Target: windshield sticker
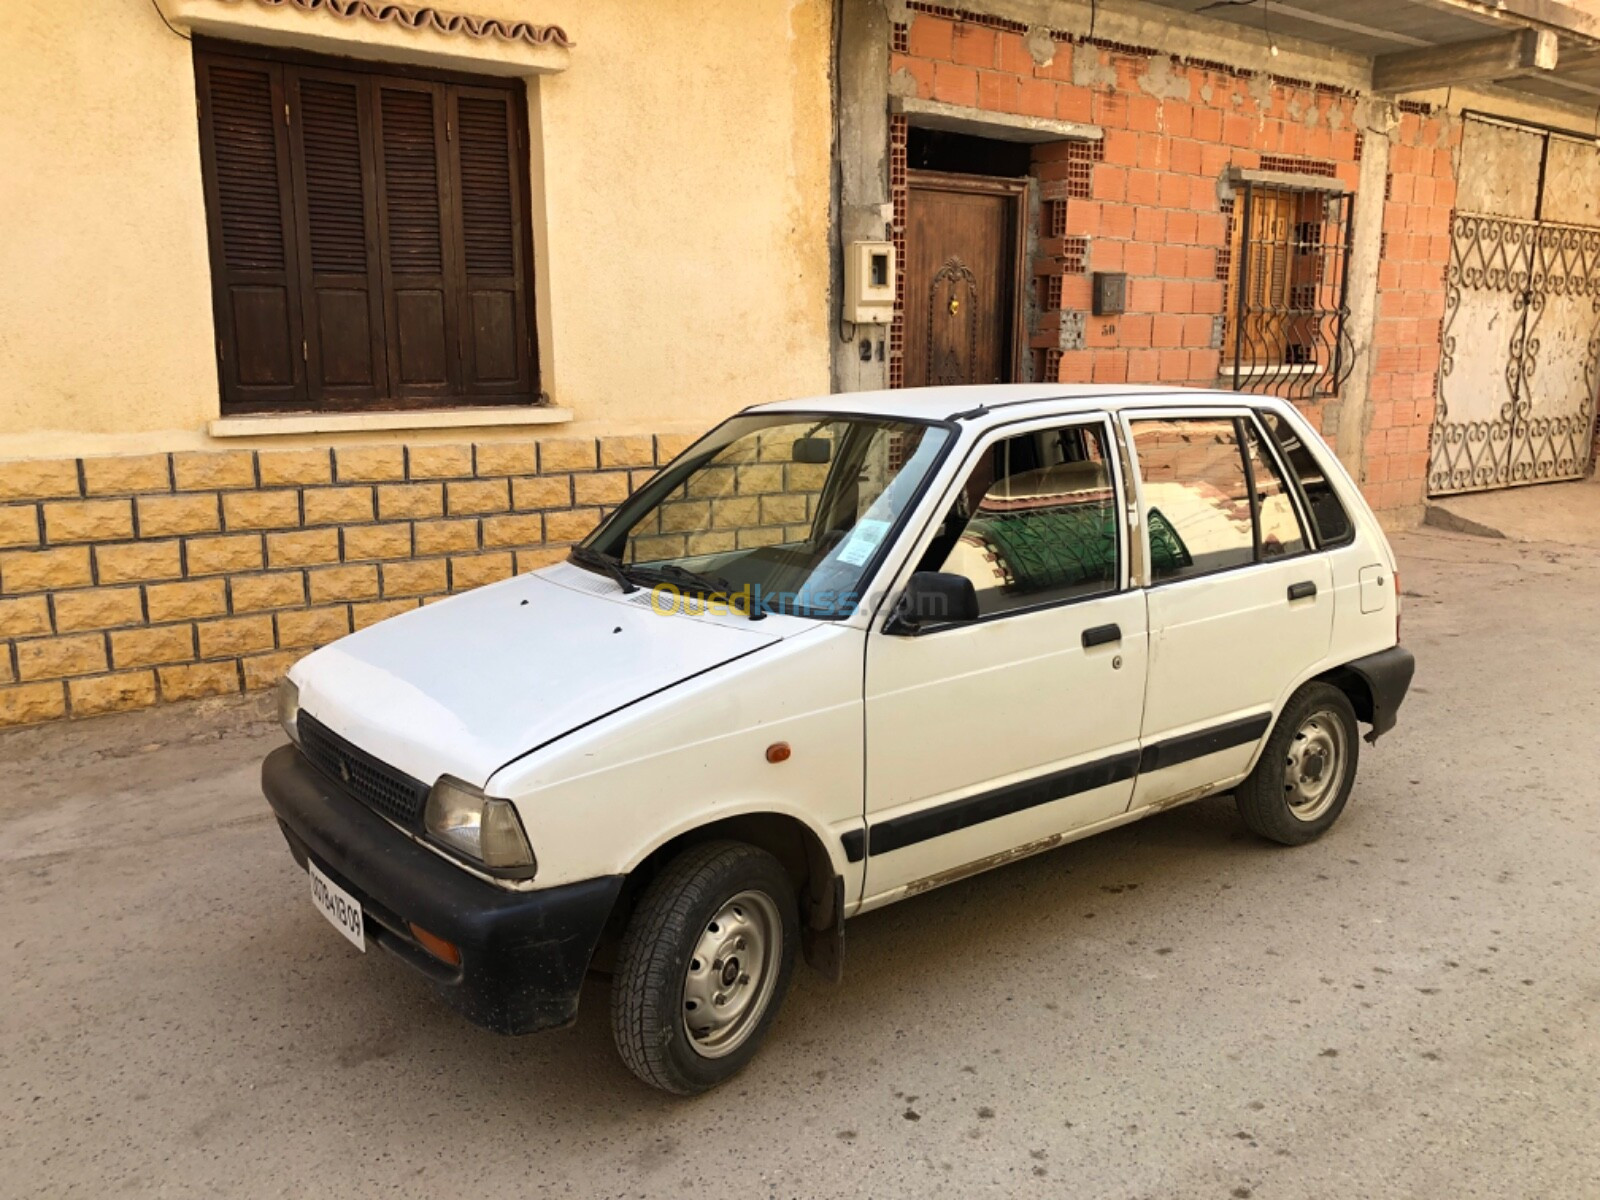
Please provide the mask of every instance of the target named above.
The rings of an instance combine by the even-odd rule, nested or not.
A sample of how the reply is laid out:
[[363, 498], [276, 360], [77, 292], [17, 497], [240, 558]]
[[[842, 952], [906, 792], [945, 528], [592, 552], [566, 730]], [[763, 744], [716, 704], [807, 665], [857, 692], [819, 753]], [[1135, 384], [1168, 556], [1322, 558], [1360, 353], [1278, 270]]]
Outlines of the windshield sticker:
[[870, 558], [890, 528], [890, 521], [870, 519], [863, 519], [857, 524], [839, 550], [837, 556], [837, 561], [853, 566], [861, 566]]

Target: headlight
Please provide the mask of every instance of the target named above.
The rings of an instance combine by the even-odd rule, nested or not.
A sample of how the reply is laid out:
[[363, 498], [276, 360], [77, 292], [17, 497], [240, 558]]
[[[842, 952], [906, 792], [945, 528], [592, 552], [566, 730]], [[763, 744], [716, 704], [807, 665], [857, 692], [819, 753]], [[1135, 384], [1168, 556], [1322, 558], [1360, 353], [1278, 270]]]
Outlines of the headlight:
[[508, 800], [486, 797], [481, 790], [452, 777], [442, 776], [430, 791], [425, 813], [426, 831], [444, 845], [490, 868], [532, 868], [536, 862], [514, 806]]
[[291, 740], [298, 745], [300, 740], [297, 726], [299, 711], [298, 686], [285, 676], [279, 684], [277, 694], [278, 717], [281, 725]]

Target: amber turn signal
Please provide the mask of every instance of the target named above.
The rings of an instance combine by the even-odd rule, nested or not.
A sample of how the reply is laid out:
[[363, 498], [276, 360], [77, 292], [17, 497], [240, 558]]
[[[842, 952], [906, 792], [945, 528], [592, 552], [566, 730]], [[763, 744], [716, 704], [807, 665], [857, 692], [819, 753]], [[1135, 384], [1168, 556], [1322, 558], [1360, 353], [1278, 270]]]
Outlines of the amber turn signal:
[[460, 965], [461, 958], [459, 949], [453, 944], [435, 935], [414, 923], [408, 923], [410, 931], [419, 944], [432, 955], [445, 963], [455, 966]]
[[777, 742], [770, 745], [766, 750], [766, 758], [769, 763], [777, 764], [785, 761], [791, 756], [791, 748], [787, 742]]

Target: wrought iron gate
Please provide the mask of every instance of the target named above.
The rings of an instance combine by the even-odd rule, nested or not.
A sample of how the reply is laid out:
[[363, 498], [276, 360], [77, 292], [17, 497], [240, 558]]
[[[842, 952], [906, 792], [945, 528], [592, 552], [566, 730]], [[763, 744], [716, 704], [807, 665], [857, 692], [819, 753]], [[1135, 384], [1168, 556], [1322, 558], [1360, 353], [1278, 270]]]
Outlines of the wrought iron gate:
[[[1591, 144], [1570, 143], [1551, 134], [1469, 122], [1464, 143], [1461, 208], [1453, 217], [1451, 253], [1446, 278], [1442, 353], [1428, 477], [1430, 494], [1457, 493], [1582, 477], [1588, 470], [1600, 377], [1600, 228], [1591, 209], [1600, 186], [1600, 155]], [[1550, 210], [1584, 223], [1545, 219]], [[1580, 203], [1571, 189], [1589, 189]], [[1474, 128], [1487, 128], [1472, 146]]]

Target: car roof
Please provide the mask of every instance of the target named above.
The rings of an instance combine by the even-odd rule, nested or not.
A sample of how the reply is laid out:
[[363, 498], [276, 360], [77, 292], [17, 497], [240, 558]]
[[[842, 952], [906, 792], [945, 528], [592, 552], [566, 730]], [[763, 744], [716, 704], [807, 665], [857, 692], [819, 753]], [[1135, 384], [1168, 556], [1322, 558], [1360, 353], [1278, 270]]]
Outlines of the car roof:
[[1132, 404], [1178, 407], [1273, 402], [1272, 396], [1244, 396], [1237, 392], [1158, 385], [1115, 385], [1044, 383], [909, 388], [845, 393], [760, 404], [745, 411], [762, 413], [815, 412], [868, 413], [893, 419], [945, 421], [960, 415], [979, 415], [975, 410], [1007, 409], [1009, 418], [1026, 414], [1024, 406], [1039, 405], [1064, 413], [1124, 408]]

